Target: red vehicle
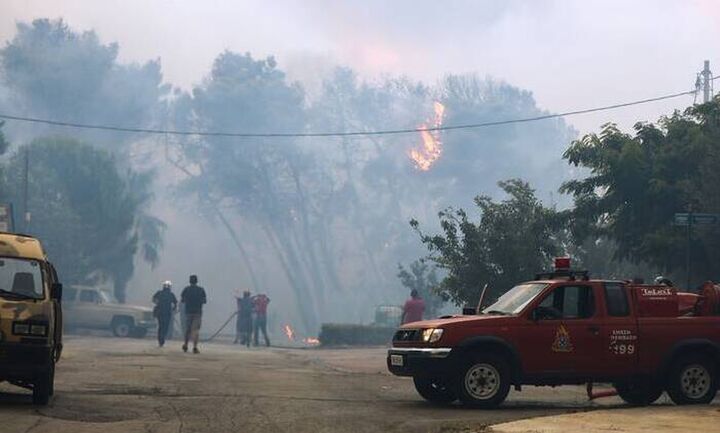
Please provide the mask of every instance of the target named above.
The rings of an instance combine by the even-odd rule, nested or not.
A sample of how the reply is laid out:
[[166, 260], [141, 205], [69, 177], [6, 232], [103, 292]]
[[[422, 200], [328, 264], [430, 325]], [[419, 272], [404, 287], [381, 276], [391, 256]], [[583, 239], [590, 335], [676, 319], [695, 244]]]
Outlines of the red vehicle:
[[497, 406], [505, 400], [511, 386], [520, 391], [522, 385], [550, 385], [611, 383], [621, 398], [632, 405], [645, 405], [656, 401], [665, 390], [676, 404], [706, 404], [714, 399], [719, 385], [720, 357], [720, 286], [706, 282], [701, 294], [683, 293], [668, 285], [647, 285], [628, 282], [590, 279], [587, 272], [570, 271], [568, 259], [556, 260], [556, 272], [538, 275], [535, 280], [519, 284], [477, 315], [454, 316], [403, 325], [395, 334], [387, 358], [388, 369], [396, 375], [413, 377], [416, 389], [423, 398], [436, 403], [448, 403], [459, 399], [465, 404], [484, 408]]

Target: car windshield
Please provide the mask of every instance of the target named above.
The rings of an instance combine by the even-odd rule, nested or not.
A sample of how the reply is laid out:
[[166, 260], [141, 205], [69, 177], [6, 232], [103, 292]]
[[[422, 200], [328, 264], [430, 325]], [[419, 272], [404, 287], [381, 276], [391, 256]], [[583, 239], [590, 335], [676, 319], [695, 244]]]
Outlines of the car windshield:
[[41, 267], [38, 261], [33, 260], [10, 258], [0, 258], [0, 296], [7, 298], [20, 298], [41, 299], [44, 295]]
[[483, 313], [517, 314], [541, 292], [548, 284], [542, 283], [526, 283], [514, 287], [501, 296], [498, 301], [483, 310]]

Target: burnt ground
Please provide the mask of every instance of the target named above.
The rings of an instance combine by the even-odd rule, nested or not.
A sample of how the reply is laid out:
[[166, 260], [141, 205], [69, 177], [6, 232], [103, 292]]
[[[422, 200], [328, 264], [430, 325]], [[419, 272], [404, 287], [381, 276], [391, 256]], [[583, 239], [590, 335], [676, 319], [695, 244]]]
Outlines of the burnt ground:
[[28, 392], [4, 384], [0, 385], [0, 432], [73, 432], [123, 432], [294, 432], [445, 432], [482, 430], [484, 426], [520, 419], [619, 405], [619, 400], [611, 398], [599, 404], [587, 402], [582, 387], [548, 388], [529, 388], [520, 393], [511, 392], [509, 400], [499, 409], [488, 411], [466, 409], [459, 406], [439, 407], [425, 403], [415, 392], [410, 379], [391, 376], [385, 370], [385, 348], [376, 348], [340, 350], [259, 348], [246, 349], [222, 344], [204, 345], [201, 355], [183, 354], [177, 342], [171, 342], [163, 349], [155, 348], [152, 340], [125, 340], [97, 337], [71, 337], [66, 339], [66, 352], [57, 370], [56, 394], [49, 407], [35, 408], [30, 404]]

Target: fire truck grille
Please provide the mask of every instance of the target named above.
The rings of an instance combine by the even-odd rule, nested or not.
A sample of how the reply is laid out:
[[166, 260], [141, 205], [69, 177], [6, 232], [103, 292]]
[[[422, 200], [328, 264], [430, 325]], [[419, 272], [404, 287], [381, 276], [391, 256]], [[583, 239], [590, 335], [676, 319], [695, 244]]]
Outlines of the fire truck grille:
[[419, 341], [421, 338], [421, 334], [420, 330], [398, 330], [393, 337], [393, 341], [403, 341], [407, 342], [414, 341]]

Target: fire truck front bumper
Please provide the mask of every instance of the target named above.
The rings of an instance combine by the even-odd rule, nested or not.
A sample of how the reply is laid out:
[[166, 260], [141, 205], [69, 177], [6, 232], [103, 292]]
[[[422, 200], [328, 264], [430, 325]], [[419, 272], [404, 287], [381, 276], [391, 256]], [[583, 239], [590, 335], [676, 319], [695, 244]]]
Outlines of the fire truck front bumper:
[[447, 372], [450, 367], [451, 359], [451, 348], [404, 348], [396, 347], [388, 350], [387, 361], [388, 370], [395, 375], [400, 376], [414, 376], [440, 374]]
[[52, 351], [50, 347], [46, 345], [41, 345], [17, 343], [0, 343], [0, 381], [5, 380], [31, 379], [39, 372], [46, 371], [52, 363]]

